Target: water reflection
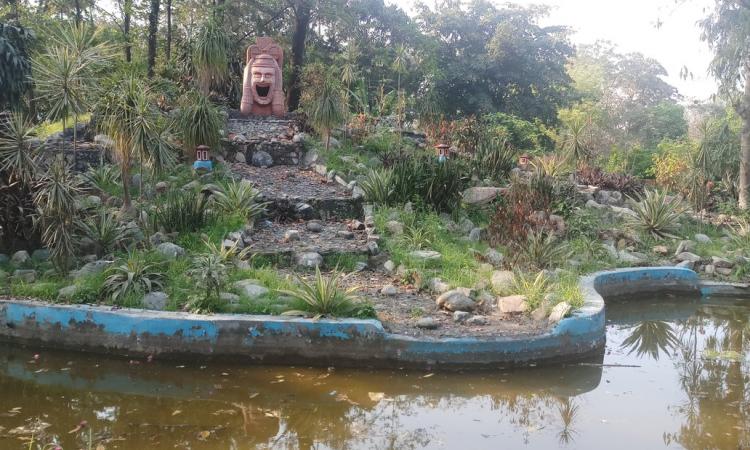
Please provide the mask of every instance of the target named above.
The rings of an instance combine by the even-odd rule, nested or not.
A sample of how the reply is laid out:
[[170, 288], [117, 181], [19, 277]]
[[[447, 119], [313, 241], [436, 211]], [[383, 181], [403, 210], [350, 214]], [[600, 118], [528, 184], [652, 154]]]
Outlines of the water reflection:
[[749, 376], [746, 347], [750, 334], [748, 308], [732, 302], [660, 300], [607, 304], [608, 344], [606, 356], [571, 366], [469, 374], [234, 366], [214, 364], [184, 366], [166, 362], [126, 361], [43, 351], [34, 359], [34, 350], [11, 348], [0, 344], [0, 448], [18, 448], [19, 438], [40, 422], [50, 424], [44, 430], [47, 441], [57, 437], [65, 448], [85, 448], [86, 433], [68, 434], [82, 419], [88, 422], [94, 442], [125, 450], [189, 448], [194, 449], [351, 449], [486, 448], [496, 447], [608, 449], [654, 448], [723, 449], [750, 448], [748, 411], [750, 407]]

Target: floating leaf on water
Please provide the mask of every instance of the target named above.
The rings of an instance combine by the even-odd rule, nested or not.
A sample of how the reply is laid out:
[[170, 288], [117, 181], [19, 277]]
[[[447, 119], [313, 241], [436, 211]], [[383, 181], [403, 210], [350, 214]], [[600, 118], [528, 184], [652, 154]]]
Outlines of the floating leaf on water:
[[180, 410], [174, 410], [172, 414], [172, 416], [175, 416], [180, 414], [183, 412]]
[[378, 402], [382, 400], [385, 396], [385, 394], [381, 392], [368, 392], [368, 395], [371, 401]]
[[231, 409], [221, 409], [223, 410], [218, 410], [212, 413], [212, 415], [218, 416], [219, 415], [233, 415], [237, 414], [237, 410]]
[[14, 436], [35, 435], [39, 434], [51, 426], [51, 424], [38, 420], [37, 420], [24, 426], [20, 426], [10, 430], [7, 434]]
[[257, 393], [253, 393], [249, 395], [249, 399], [257, 398], [256, 397], [260, 394], [256, 392]]
[[203, 441], [207, 440], [210, 436], [211, 435], [211, 431], [203, 430], [205, 431], [200, 431], [197, 436], [198, 439]]
[[429, 378], [435, 375], [433, 374], [435, 373], [431, 373], [427, 374], [421, 377], [422, 378]]

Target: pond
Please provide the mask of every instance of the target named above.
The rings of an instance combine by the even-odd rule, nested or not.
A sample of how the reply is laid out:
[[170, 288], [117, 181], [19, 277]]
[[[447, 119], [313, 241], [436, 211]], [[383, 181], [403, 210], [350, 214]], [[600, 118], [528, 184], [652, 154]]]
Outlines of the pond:
[[19, 348], [0, 343], [0, 449], [26, 449], [31, 434], [45, 442], [56, 440], [65, 449], [251, 449], [260, 448], [305, 449], [528, 448], [620, 449], [649, 448], [726, 449], [750, 448], [750, 369], [746, 345], [750, 344], [750, 306], [731, 300], [661, 298], [607, 302], [607, 345], [604, 355], [594, 360], [563, 366], [471, 373], [444, 373], [313, 368], [247, 367], [226, 364], [115, 360], [97, 356]]

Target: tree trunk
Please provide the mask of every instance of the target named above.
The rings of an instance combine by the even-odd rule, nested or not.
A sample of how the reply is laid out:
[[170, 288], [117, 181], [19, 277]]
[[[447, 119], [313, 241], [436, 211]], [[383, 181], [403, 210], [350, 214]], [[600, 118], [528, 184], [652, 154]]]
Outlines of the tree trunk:
[[295, 10], [295, 25], [292, 46], [292, 67], [287, 102], [288, 110], [293, 111], [299, 107], [301, 95], [301, 75], [304, 62], [306, 37], [309, 29], [311, 10], [310, 6], [306, 0], [302, 0], [297, 2]]
[[739, 114], [742, 120], [741, 141], [741, 154], [739, 184], [739, 199], [738, 204], [740, 209], [747, 209], [750, 202], [750, 106], [750, 62], [745, 67], [744, 71], [745, 79], [744, 94], [739, 107]]
[[166, 39], [165, 52], [167, 61], [171, 61], [171, 54], [172, 32], [172, 0], [166, 0], [166, 8], [167, 22]]
[[75, 14], [75, 21], [76, 25], [80, 25], [83, 19], [82, 12], [81, 3], [80, 5], [80, 0], [75, 0], [74, 2]]
[[130, 209], [131, 205], [130, 188], [130, 171], [129, 173], [130, 159], [128, 158], [123, 158], [121, 165], [121, 177], [123, 189], [123, 202], [122, 209], [126, 210]]
[[154, 74], [154, 69], [156, 60], [157, 44], [157, 36], [159, 16], [160, 0], [151, 0], [150, 4], [148, 42], [148, 46], [147, 77], [152, 78]]
[[123, 8], [123, 12], [124, 16], [123, 21], [123, 33], [125, 41], [124, 50], [125, 58], [126, 62], [130, 63], [132, 59], [130, 36], [131, 15], [132, 11], [132, 0], [125, 0]]

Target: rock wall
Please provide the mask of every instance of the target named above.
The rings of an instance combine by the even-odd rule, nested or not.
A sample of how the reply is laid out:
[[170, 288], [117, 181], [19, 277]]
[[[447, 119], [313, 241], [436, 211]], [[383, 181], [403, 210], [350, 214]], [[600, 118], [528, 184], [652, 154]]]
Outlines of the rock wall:
[[299, 123], [293, 119], [282, 119], [270, 117], [254, 117], [244, 119], [232, 118], [227, 121], [227, 138], [221, 142], [227, 158], [231, 161], [242, 162], [261, 167], [266, 167], [276, 165], [298, 165], [305, 153], [303, 137]]

